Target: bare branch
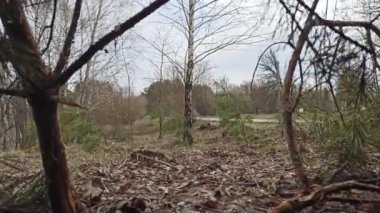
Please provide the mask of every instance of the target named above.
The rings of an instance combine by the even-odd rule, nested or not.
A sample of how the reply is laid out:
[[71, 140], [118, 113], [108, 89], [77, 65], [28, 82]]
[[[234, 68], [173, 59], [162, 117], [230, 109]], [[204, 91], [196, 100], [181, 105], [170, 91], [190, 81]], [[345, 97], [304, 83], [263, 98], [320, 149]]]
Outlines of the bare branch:
[[26, 98], [27, 96], [26, 92], [24, 90], [14, 89], [8, 89], [0, 88], [0, 94], [3, 95], [15, 96], [17, 97]]
[[74, 41], [74, 36], [77, 28], [78, 22], [80, 15], [82, 0], [76, 0], [75, 7], [74, 5], [74, 10], [71, 22], [68, 33], [65, 40], [63, 47], [56, 65], [54, 72], [59, 73], [61, 73], [67, 63], [71, 51], [71, 47]]
[[251, 81], [250, 85], [250, 89], [252, 92], [253, 88], [253, 87], [255, 76], [260, 64], [261, 58], [265, 55], [266, 51], [267, 51], [272, 47], [279, 44], [285, 44], [290, 46], [294, 48], [294, 45], [289, 43], [290, 42], [276, 42], [266, 47], [266, 48], [261, 54], [259, 57], [255, 67], [254, 72], [253, 72]]
[[327, 26], [331, 28], [334, 31], [339, 34], [341, 34], [341, 32], [334, 28], [337, 27], [363, 27], [367, 29], [371, 29], [380, 39], [380, 29], [373, 24], [373, 22], [369, 21], [370, 22], [364, 21], [349, 21], [329, 20], [323, 19], [321, 16], [314, 11], [302, 0], [297, 0], [303, 7], [307, 9], [310, 13], [311, 14], [317, 18], [316, 23], [315, 21], [316, 26]]
[[42, 29], [41, 37], [42, 35], [43, 34], [45, 29], [50, 28], [49, 36], [46, 46], [42, 51], [41, 49], [41, 53], [43, 54], [49, 49], [50, 45], [51, 42], [53, 38], [54, 26], [56, 17], [57, 9], [57, 1], [59, 0], [54, 0], [53, 6], [53, 10], [51, 22], [49, 26], [44, 27], [43, 31]]
[[97, 52], [101, 50], [112, 41], [116, 38], [120, 36], [128, 30], [134, 27], [138, 23], [145, 18], [151, 14], [162, 6], [170, 0], [156, 0], [148, 6], [132, 17], [126, 21], [119, 25], [115, 27], [112, 31], [108, 33], [96, 42], [91, 46], [76, 60], [60, 75], [58, 77], [54, 83], [60, 85], [62, 85], [66, 83], [74, 73], [78, 70], [92, 58]]

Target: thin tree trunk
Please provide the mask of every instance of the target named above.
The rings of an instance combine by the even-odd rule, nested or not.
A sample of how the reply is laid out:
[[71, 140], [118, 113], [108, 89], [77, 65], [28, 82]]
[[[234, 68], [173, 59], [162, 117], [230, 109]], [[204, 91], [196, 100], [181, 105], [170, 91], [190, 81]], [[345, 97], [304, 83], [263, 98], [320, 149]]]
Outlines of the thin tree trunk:
[[371, 31], [368, 29], [366, 29], [367, 42], [369, 47], [371, 51], [372, 61], [372, 67], [373, 71], [372, 73], [373, 77], [373, 81], [375, 85], [376, 92], [379, 92], [379, 82], [377, 72], [377, 70], [379, 66], [379, 64], [377, 60], [376, 51], [372, 40]]
[[134, 124], [132, 123], [131, 122], [129, 126], [130, 130], [130, 135], [131, 145], [132, 151], [134, 148]]
[[185, 104], [184, 108], [183, 141], [185, 143], [192, 145], [194, 141], [191, 133], [192, 123], [192, 91], [193, 83], [194, 57], [194, 26], [195, 4], [195, 0], [189, 0], [189, 14], [188, 29], [189, 33], [188, 38], [188, 55], [185, 73], [184, 80], [185, 91], [184, 98]]
[[[284, 121], [285, 133], [287, 139], [290, 155], [295, 171], [298, 180], [302, 187], [306, 189], [309, 187], [309, 182], [306, 173], [305, 169], [303, 166], [294, 136], [293, 121], [292, 114], [293, 116], [293, 108], [291, 101], [291, 90], [293, 79], [294, 74], [296, 66], [308, 37], [313, 27], [314, 21], [310, 15], [306, 22], [305, 27], [301, 33], [299, 37], [291, 58], [289, 62], [288, 69], [285, 76], [282, 93], [281, 100], [282, 113]], [[313, 2], [316, 4], [317, 1]]]
[[0, 102], [0, 133], [3, 133], [1, 134], [0, 134], [0, 138], [3, 139], [2, 142], [2, 150], [5, 151], [7, 147], [6, 146], [6, 139], [5, 135], [6, 131], [5, 118], [5, 114], [3, 110], [4, 104], [3, 102]]
[[193, 138], [191, 133], [192, 123], [192, 102], [191, 98], [192, 94], [192, 84], [190, 83], [185, 83], [185, 99], [184, 118], [184, 123], [183, 142], [188, 144], [191, 145], [194, 143]]
[[162, 96], [162, 88], [163, 72], [164, 54], [164, 45], [161, 51], [161, 59], [160, 63], [159, 78], [159, 98], [158, 102], [159, 106], [159, 134], [158, 139], [161, 140], [163, 135], [162, 134], [163, 118], [164, 114], [163, 116]]
[[[94, 58], [87, 63], [84, 72], [84, 78], [82, 82], [81, 83], [82, 89], [81, 100], [80, 104], [84, 106], [90, 105], [91, 88], [91, 81], [88, 81], [93, 77], [95, 76], [90, 77], [90, 71], [94, 72], [94, 70], [90, 70], [92, 69], [96, 59]], [[99, 22], [101, 18], [103, 7], [103, 1], [99, 1], [99, 5], [96, 14], [93, 27], [91, 31], [90, 38], [90, 46], [91, 44], [92, 46], [95, 41], [96, 31], [97, 33]]]
[[160, 107], [160, 111], [159, 124], [159, 134], [158, 138], [160, 141], [163, 137], [163, 132], [162, 134], [163, 130], [162, 132], [163, 122], [162, 107]]
[[133, 106], [134, 108], [133, 100], [132, 85], [131, 72], [130, 74], [127, 66], [127, 64], [125, 67], [127, 72], [128, 86], [128, 100], [127, 98], [128, 104], [128, 122], [130, 130], [130, 133], [131, 147], [133, 151], [134, 145], [134, 131], [133, 127], [134, 123], [135, 115], [133, 115]]
[[163, 137], [163, 115], [162, 98], [162, 82], [160, 78], [160, 83], [159, 100], [159, 134], [158, 138], [160, 141]]
[[161, 140], [162, 138], [162, 133], [163, 119], [163, 115], [162, 98], [162, 71], [159, 72], [161, 72], [160, 77], [159, 88], [160, 86], [159, 91], [159, 101], [158, 99], [159, 105], [159, 134], [158, 139]]
[[35, 123], [37, 129], [43, 165], [45, 173], [47, 190], [50, 200], [51, 208], [54, 213], [76, 213], [81, 212], [79, 203], [69, 179], [69, 171], [63, 142], [61, 138], [58, 116], [58, 102], [56, 96], [49, 95], [45, 92], [41, 92], [29, 98], [29, 102], [32, 108]]
[[16, 141], [16, 148], [21, 148], [25, 147], [25, 133], [27, 122], [27, 107], [26, 100], [24, 99], [19, 98], [15, 99], [15, 105], [14, 110], [16, 114], [15, 115], [15, 123]]
[[2, 143], [3, 145], [2, 150], [5, 151], [7, 150], [6, 139], [7, 138], [3, 137], [3, 142]]
[[2, 150], [5, 151], [7, 150], [7, 143], [6, 134], [8, 130], [7, 131], [6, 118], [6, 113], [4, 112], [5, 104], [6, 103], [0, 103], [0, 134], [0, 138], [2, 138]]
[[7, 149], [7, 142], [8, 144], [8, 148], [12, 148], [14, 141], [13, 139], [15, 138], [13, 134], [14, 134], [12, 130], [12, 120], [10, 116], [10, 108], [9, 99], [4, 105], [4, 110], [3, 112], [5, 116], [3, 121], [5, 133], [6, 132], [10, 132], [10, 134], [8, 133], [8, 134], [4, 136], [4, 150]]
[[290, 154], [291, 159], [295, 170], [295, 173], [298, 179], [303, 188], [307, 189], [309, 185], [309, 181], [304, 167], [303, 166], [300, 156], [299, 150], [297, 149], [297, 145], [295, 141], [293, 125], [292, 118], [292, 112], [286, 111], [288, 112], [283, 112], [283, 117], [284, 121], [285, 131], [288, 142], [288, 147]]

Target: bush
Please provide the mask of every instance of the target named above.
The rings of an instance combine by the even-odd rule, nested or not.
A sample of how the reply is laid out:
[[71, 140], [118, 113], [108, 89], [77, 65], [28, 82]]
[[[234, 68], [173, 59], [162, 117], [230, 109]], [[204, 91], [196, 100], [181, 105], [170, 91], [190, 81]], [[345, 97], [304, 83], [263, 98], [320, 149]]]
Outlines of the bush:
[[316, 116], [309, 127], [311, 135], [313, 135], [317, 140], [322, 142], [321, 145], [322, 151], [330, 157], [333, 156], [338, 158], [342, 162], [347, 162], [345, 161], [360, 163], [362, 164], [367, 162], [367, 150], [371, 147], [379, 149], [380, 147], [380, 142], [378, 130], [380, 126], [380, 101], [374, 101], [359, 108], [355, 107], [354, 109], [347, 109], [342, 113], [344, 121], [342, 121], [341, 116], [337, 113], [327, 113], [323, 116]]
[[26, 127], [25, 136], [25, 144], [23, 144], [21, 148], [24, 149], [38, 149], [38, 138], [35, 125], [33, 120], [28, 120]]
[[216, 99], [216, 103], [217, 113], [220, 118], [230, 118], [230, 119], [239, 117], [241, 115], [247, 112], [249, 112], [251, 106], [250, 105], [251, 101], [249, 97], [242, 94], [237, 94], [230, 93], [226, 94], [218, 95]]
[[237, 94], [229, 93], [227, 94], [219, 95], [216, 100], [217, 104], [217, 113], [221, 120], [220, 123], [221, 127], [225, 128], [225, 132], [227, 135], [235, 137], [239, 139], [245, 140], [246, 142], [256, 140], [257, 136], [252, 132], [254, 131], [248, 130], [251, 128], [246, 124], [252, 124], [253, 116], [249, 115], [242, 114], [249, 111], [250, 105], [250, 98], [242, 94]]
[[183, 120], [181, 115], [173, 115], [175, 116], [167, 117], [164, 121], [163, 126], [164, 130], [170, 132], [174, 132], [176, 136], [180, 136], [183, 130]]
[[81, 144], [82, 149], [86, 151], [91, 151], [95, 149], [99, 144], [101, 137], [99, 129], [95, 126], [94, 122], [90, 118], [88, 112], [81, 110], [70, 108], [62, 107], [60, 111], [60, 117], [62, 137], [66, 143], [77, 143]]
[[230, 136], [237, 138], [241, 140], [245, 140], [246, 142], [253, 141], [257, 140], [257, 135], [253, 132], [251, 126], [250, 128], [249, 124], [253, 124], [253, 116], [244, 116], [240, 115], [236, 118], [228, 119], [223, 118], [221, 121], [220, 125], [225, 128], [227, 134]]
[[[89, 152], [93, 150], [98, 146], [101, 139], [100, 131], [95, 125], [89, 117], [88, 112], [72, 108], [62, 107], [59, 112], [60, 120], [61, 134], [63, 141], [67, 144], [72, 143], [76, 143], [81, 144], [81, 148], [85, 151]], [[38, 147], [38, 137], [36, 131], [35, 125], [33, 120], [28, 122], [26, 130], [26, 140], [27, 142], [24, 148], [34, 148]]]

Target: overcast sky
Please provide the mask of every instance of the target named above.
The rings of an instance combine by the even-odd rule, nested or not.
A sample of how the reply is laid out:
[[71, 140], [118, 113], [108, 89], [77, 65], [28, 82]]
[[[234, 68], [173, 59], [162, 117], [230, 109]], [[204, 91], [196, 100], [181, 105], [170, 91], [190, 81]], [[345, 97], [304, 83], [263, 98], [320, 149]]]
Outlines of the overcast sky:
[[[226, 76], [232, 83], [239, 84], [245, 81], [250, 81], [254, 67], [256, 64], [259, 56], [266, 47], [275, 41], [279, 41], [279, 39], [272, 39], [270, 35], [265, 38], [261, 37], [256, 40], [264, 40], [258, 43], [230, 48], [212, 55], [208, 60], [214, 68], [211, 73], [214, 80]], [[134, 90], [139, 93], [150, 84], [155, 77], [154, 74], [154, 68], [148, 59], [153, 55], [146, 54], [142, 54], [135, 60], [134, 77]], [[150, 39], [152, 39], [152, 35], [155, 35], [159, 29], [164, 29], [156, 22], [160, 22], [161, 18], [157, 13], [143, 21], [136, 30], [141, 35]], [[325, 11], [326, 5], [328, 2], [330, 10], [329, 8], [328, 18], [332, 18], [334, 15], [335, 0], [322, 0], [318, 8], [319, 12]], [[288, 49], [282, 49], [278, 51], [282, 70], [286, 69], [287, 62], [291, 51]], [[273, 26], [264, 25], [258, 34], [260, 34], [274, 30]], [[339, 2], [338, 7], [352, 5], [355, 0], [345, 0]], [[149, 52], [149, 48], [146, 43], [141, 45], [146, 47], [142, 49], [142, 52]], [[340, 14], [346, 13], [349, 10], [341, 10]], [[125, 84], [125, 80], [121, 79], [121, 85]], [[276, 16], [280, 15], [279, 11], [275, 11]], [[249, 0], [258, 2], [263, 0]], [[165, 7], [159, 11], [165, 11]], [[348, 19], [350, 16], [344, 16]], [[342, 17], [334, 17], [338, 19]], [[269, 19], [270, 17], [265, 17]]]

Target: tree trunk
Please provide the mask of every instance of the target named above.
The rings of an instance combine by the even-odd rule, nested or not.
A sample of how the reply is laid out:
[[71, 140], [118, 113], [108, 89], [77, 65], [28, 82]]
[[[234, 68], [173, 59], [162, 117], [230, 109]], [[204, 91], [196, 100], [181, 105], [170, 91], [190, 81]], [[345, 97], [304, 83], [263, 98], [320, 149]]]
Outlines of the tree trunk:
[[164, 55], [165, 54], [161, 53], [161, 58], [159, 78], [159, 98], [158, 102], [159, 108], [159, 134], [158, 139], [161, 140], [162, 138], [162, 134], [163, 118], [164, 114], [163, 116], [162, 96], [162, 89], [163, 71]]
[[185, 72], [184, 79], [185, 92], [184, 97], [185, 100], [184, 113], [183, 140], [183, 142], [192, 145], [194, 141], [191, 133], [192, 123], [193, 122], [192, 117], [192, 93], [193, 81], [194, 59], [194, 26], [195, 4], [195, 0], [189, 0], [188, 29], [188, 45], [187, 49], [188, 55]]
[[191, 133], [192, 123], [192, 98], [191, 100], [192, 92], [192, 83], [190, 82], [186, 82], [185, 85], [185, 101], [184, 114], [183, 141], [185, 144], [192, 145], [194, 141]]
[[160, 141], [163, 137], [162, 131], [163, 123], [163, 117], [161, 108], [160, 106], [160, 110], [159, 125], [159, 134], [158, 138]]
[[0, 139], [4, 139], [2, 141], [2, 151], [6, 151], [7, 147], [6, 143], [6, 139], [5, 135], [6, 133], [5, 116], [4, 116], [5, 114], [3, 110], [4, 105], [2, 101], [0, 104]]
[[15, 119], [15, 123], [16, 143], [16, 148], [23, 148], [25, 147], [26, 135], [25, 137], [26, 132], [27, 120], [27, 106], [26, 101], [25, 99], [17, 98], [15, 100], [15, 114], [16, 112]]
[[288, 147], [290, 154], [291, 159], [294, 167], [295, 173], [297, 177], [303, 188], [308, 188], [309, 184], [309, 182], [304, 168], [300, 157], [300, 154], [295, 141], [294, 134], [292, 119], [292, 112], [283, 112], [284, 123], [286, 136], [288, 141]]
[[[281, 96], [281, 108], [284, 121], [284, 127], [291, 159], [293, 164], [298, 181], [304, 189], [308, 189], [309, 185], [309, 182], [298, 151], [294, 135], [293, 122], [292, 113], [293, 115], [293, 109], [297, 106], [292, 106], [291, 95], [291, 89], [293, 81], [293, 78], [296, 67], [304, 46], [313, 27], [314, 23], [311, 14], [307, 20], [304, 28], [299, 37], [295, 47], [292, 54], [284, 80], [283, 88]], [[318, 1], [313, 2], [314, 10], [318, 2]]]
[[134, 147], [134, 125], [132, 121], [129, 125], [130, 131], [130, 140], [131, 148], [133, 151]]
[[69, 178], [69, 171], [63, 142], [61, 138], [58, 116], [58, 102], [57, 98], [58, 90], [55, 90], [54, 95], [50, 95], [45, 92], [39, 92], [28, 99], [32, 109], [38, 135], [43, 165], [45, 173], [47, 191], [50, 199], [51, 208], [54, 213], [76, 213], [81, 212], [80, 206]]

